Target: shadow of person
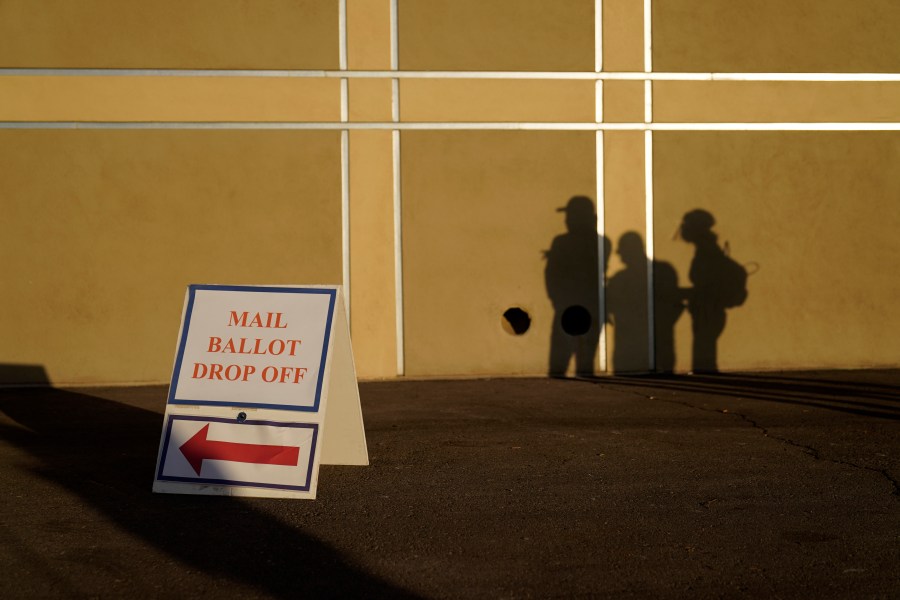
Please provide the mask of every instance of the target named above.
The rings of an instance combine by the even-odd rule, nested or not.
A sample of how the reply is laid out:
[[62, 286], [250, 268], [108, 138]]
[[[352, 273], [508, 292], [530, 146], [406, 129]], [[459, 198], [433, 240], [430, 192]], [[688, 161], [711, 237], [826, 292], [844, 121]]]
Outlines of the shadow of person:
[[[625, 267], [610, 278], [607, 288], [607, 321], [612, 324], [613, 342], [612, 366], [615, 373], [646, 371], [651, 363], [649, 354], [648, 283], [647, 271], [649, 262], [642, 238], [637, 232], [629, 231], [620, 237], [616, 251]], [[684, 309], [679, 293], [677, 272], [670, 263], [653, 260], [654, 278], [654, 356], [655, 370], [668, 373], [674, 371], [675, 359], [674, 326]]]
[[[599, 243], [601, 239], [597, 232], [597, 217], [593, 201], [585, 196], [574, 196], [565, 206], [556, 210], [565, 213], [566, 233], [556, 236], [545, 254], [545, 283], [548, 296], [554, 308], [554, 317], [552, 322], [548, 371], [550, 376], [564, 376], [569, 370], [569, 365], [574, 360], [575, 373], [579, 376], [591, 376], [595, 374], [595, 364], [602, 321], [599, 317], [600, 255]], [[608, 240], [602, 236], [604, 258], [609, 255], [610, 247]]]
[[711, 230], [716, 222], [712, 214], [702, 209], [695, 209], [685, 214], [679, 229], [680, 238], [695, 246], [695, 253], [690, 266], [689, 277], [692, 287], [682, 291], [692, 320], [692, 372], [697, 373], [715, 373], [719, 372], [717, 344], [726, 324], [726, 309], [739, 306], [745, 301], [747, 295], [746, 286], [747, 271], [728, 256], [718, 244], [718, 235]]
[[655, 358], [655, 370], [660, 373], [670, 374], [674, 372], [676, 363], [675, 342], [675, 325], [686, 307], [679, 286], [678, 274], [674, 266], [667, 262], [659, 260], [653, 260], [654, 276], [654, 306]]

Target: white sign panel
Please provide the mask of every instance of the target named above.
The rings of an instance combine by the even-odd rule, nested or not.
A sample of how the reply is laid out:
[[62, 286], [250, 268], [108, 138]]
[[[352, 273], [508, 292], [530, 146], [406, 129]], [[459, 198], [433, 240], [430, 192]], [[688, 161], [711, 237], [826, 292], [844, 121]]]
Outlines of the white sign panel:
[[270, 408], [317, 412], [321, 398], [337, 293], [334, 288], [253, 288], [229, 286], [193, 286], [189, 292], [188, 304], [169, 402], [176, 404]]
[[340, 286], [247, 286], [193, 285], [188, 288], [160, 447], [154, 492], [315, 498], [319, 463], [368, 465], [356, 377]]

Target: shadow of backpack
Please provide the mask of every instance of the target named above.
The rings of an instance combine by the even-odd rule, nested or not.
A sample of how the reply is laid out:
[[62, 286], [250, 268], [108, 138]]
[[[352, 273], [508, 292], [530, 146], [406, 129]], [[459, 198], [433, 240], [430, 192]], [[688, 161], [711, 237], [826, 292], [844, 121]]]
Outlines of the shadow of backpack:
[[720, 264], [715, 268], [719, 278], [719, 284], [717, 288], [720, 304], [726, 308], [734, 308], [744, 304], [748, 296], [747, 285], [748, 271], [746, 267], [735, 260], [730, 256], [730, 247], [726, 240], [723, 251], [719, 255]]

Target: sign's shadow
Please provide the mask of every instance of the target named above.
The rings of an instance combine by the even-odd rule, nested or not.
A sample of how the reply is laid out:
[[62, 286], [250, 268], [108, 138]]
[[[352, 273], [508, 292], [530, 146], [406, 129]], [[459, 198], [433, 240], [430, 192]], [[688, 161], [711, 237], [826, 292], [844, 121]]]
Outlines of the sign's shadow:
[[[50, 388], [0, 389], [0, 409], [14, 424], [0, 423], [0, 438], [17, 449], [27, 452], [37, 463], [28, 467], [39, 477], [58, 485], [114, 526], [137, 538], [136, 546], [151, 545], [188, 568], [277, 597], [294, 598], [305, 595], [317, 597], [415, 597], [404, 590], [364, 571], [331, 546], [265, 512], [265, 508], [286, 501], [150, 493], [152, 474], [156, 460], [161, 419], [158, 413], [83, 393]], [[38, 548], [21, 548], [21, 553], [39, 554]], [[164, 391], [159, 390], [161, 407], [164, 403]], [[17, 491], [27, 498], [27, 490]]]

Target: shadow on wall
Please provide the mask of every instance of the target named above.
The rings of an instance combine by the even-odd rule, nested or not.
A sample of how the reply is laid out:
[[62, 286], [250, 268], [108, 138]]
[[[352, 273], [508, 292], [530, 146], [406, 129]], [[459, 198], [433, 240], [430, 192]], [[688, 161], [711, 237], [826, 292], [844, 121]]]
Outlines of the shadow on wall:
[[[91, 530], [102, 531], [104, 522], [135, 537], [136, 541], [121, 549], [121, 556], [112, 557], [103, 543], [90, 547], [91, 540], [82, 540], [84, 525], [70, 531], [67, 524], [53, 534], [51, 543], [43, 530], [29, 531], [29, 525], [11, 523], [4, 538], [9, 550], [41, 571], [49, 586], [61, 585], [54, 593], [66, 595], [71, 572], [56, 572], [46, 553], [47, 543], [58, 549], [82, 548], [77, 567], [115, 573], [117, 585], [110, 575], [108, 592], [112, 596], [133, 594], [128, 580], [140, 580], [149, 559], [146, 555], [148, 544], [171, 558], [157, 560], [156, 568], [180, 573], [198, 571], [206, 577], [200, 585], [216, 585], [207, 593], [228, 595], [228, 585], [238, 584], [259, 590], [268, 597], [293, 598], [304, 596], [335, 598], [373, 597], [412, 598], [411, 594], [361, 570], [332, 547], [263, 511], [271, 502], [185, 495], [152, 494], [150, 488], [162, 417], [157, 413], [81, 393], [50, 388], [0, 389], [0, 411], [5, 414], [7, 423], [0, 422], [0, 440], [29, 454], [34, 460], [27, 463], [39, 477], [54, 483], [76, 499], [72, 503], [56, 501], [57, 523], [84, 523], [86, 506], [97, 514]], [[169, 595], [188, 595], [199, 581], [182, 575], [169, 582]], [[30, 491], [20, 485], [16, 493], [27, 498]]]
[[[625, 266], [606, 282], [606, 322], [610, 323], [613, 340], [612, 371], [618, 373], [645, 371], [654, 363], [656, 372], [671, 373], [676, 369], [675, 326], [686, 307], [692, 322], [691, 371], [697, 373], [718, 373], [718, 341], [726, 325], [726, 310], [741, 306], [747, 298], [747, 270], [731, 258], [719, 244], [717, 234], [712, 231], [715, 220], [711, 213], [700, 208], [685, 213], [676, 235], [696, 247], [688, 275], [691, 287], [679, 287], [679, 274], [669, 262], [648, 259], [643, 240], [638, 232], [627, 232], [619, 239], [616, 252]], [[597, 216], [590, 198], [579, 196], [571, 199], [566, 207], [557, 210], [566, 214], [566, 233], [556, 236], [545, 256], [545, 285], [555, 312], [550, 336], [549, 376], [564, 376], [574, 358], [576, 376], [593, 376], [601, 323], [597, 316], [600, 289], [599, 244], [603, 244], [603, 258], [607, 262], [612, 248], [609, 240], [596, 234]], [[654, 312], [652, 321], [655, 356], [650, 358], [650, 316], [648, 310], [648, 267], [653, 269]]]
[[[618, 374], [645, 368], [650, 364], [649, 349], [648, 287], [648, 266], [651, 262], [646, 255], [643, 239], [637, 232], [627, 232], [621, 236], [616, 251], [625, 267], [610, 278], [607, 287], [607, 320], [612, 326], [613, 343], [612, 370]], [[660, 261], [651, 261], [654, 274], [655, 323], [655, 370], [664, 373], [673, 372], [675, 367], [675, 346], [674, 327], [684, 308], [682, 293], [678, 286], [678, 274], [671, 264]]]
[[695, 373], [717, 373], [719, 369], [718, 352], [718, 341], [726, 325], [726, 310], [742, 306], [747, 298], [747, 270], [729, 256], [726, 250], [719, 245], [717, 234], [711, 231], [716, 222], [712, 214], [702, 209], [695, 209], [685, 214], [677, 234], [685, 241], [695, 246], [695, 252], [690, 266], [689, 277], [692, 286], [682, 291], [691, 317], [692, 347], [691, 370]]
[[576, 376], [591, 376], [595, 374], [595, 365], [602, 322], [598, 314], [600, 285], [599, 244], [603, 244], [603, 256], [608, 258], [610, 250], [609, 240], [597, 234], [597, 217], [593, 201], [585, 196], [577, 196], [570, 199], [566, 206], [556, 210], [565, 213], [566, 233], [556, 236], [552, 242], [549, 250], [544, 251], [545, 264], [545, 286], [554, 310], [554, 315], [551, 327], [548, 375], [561, 377], [567, 373], [570, 363], [574, 358]]

